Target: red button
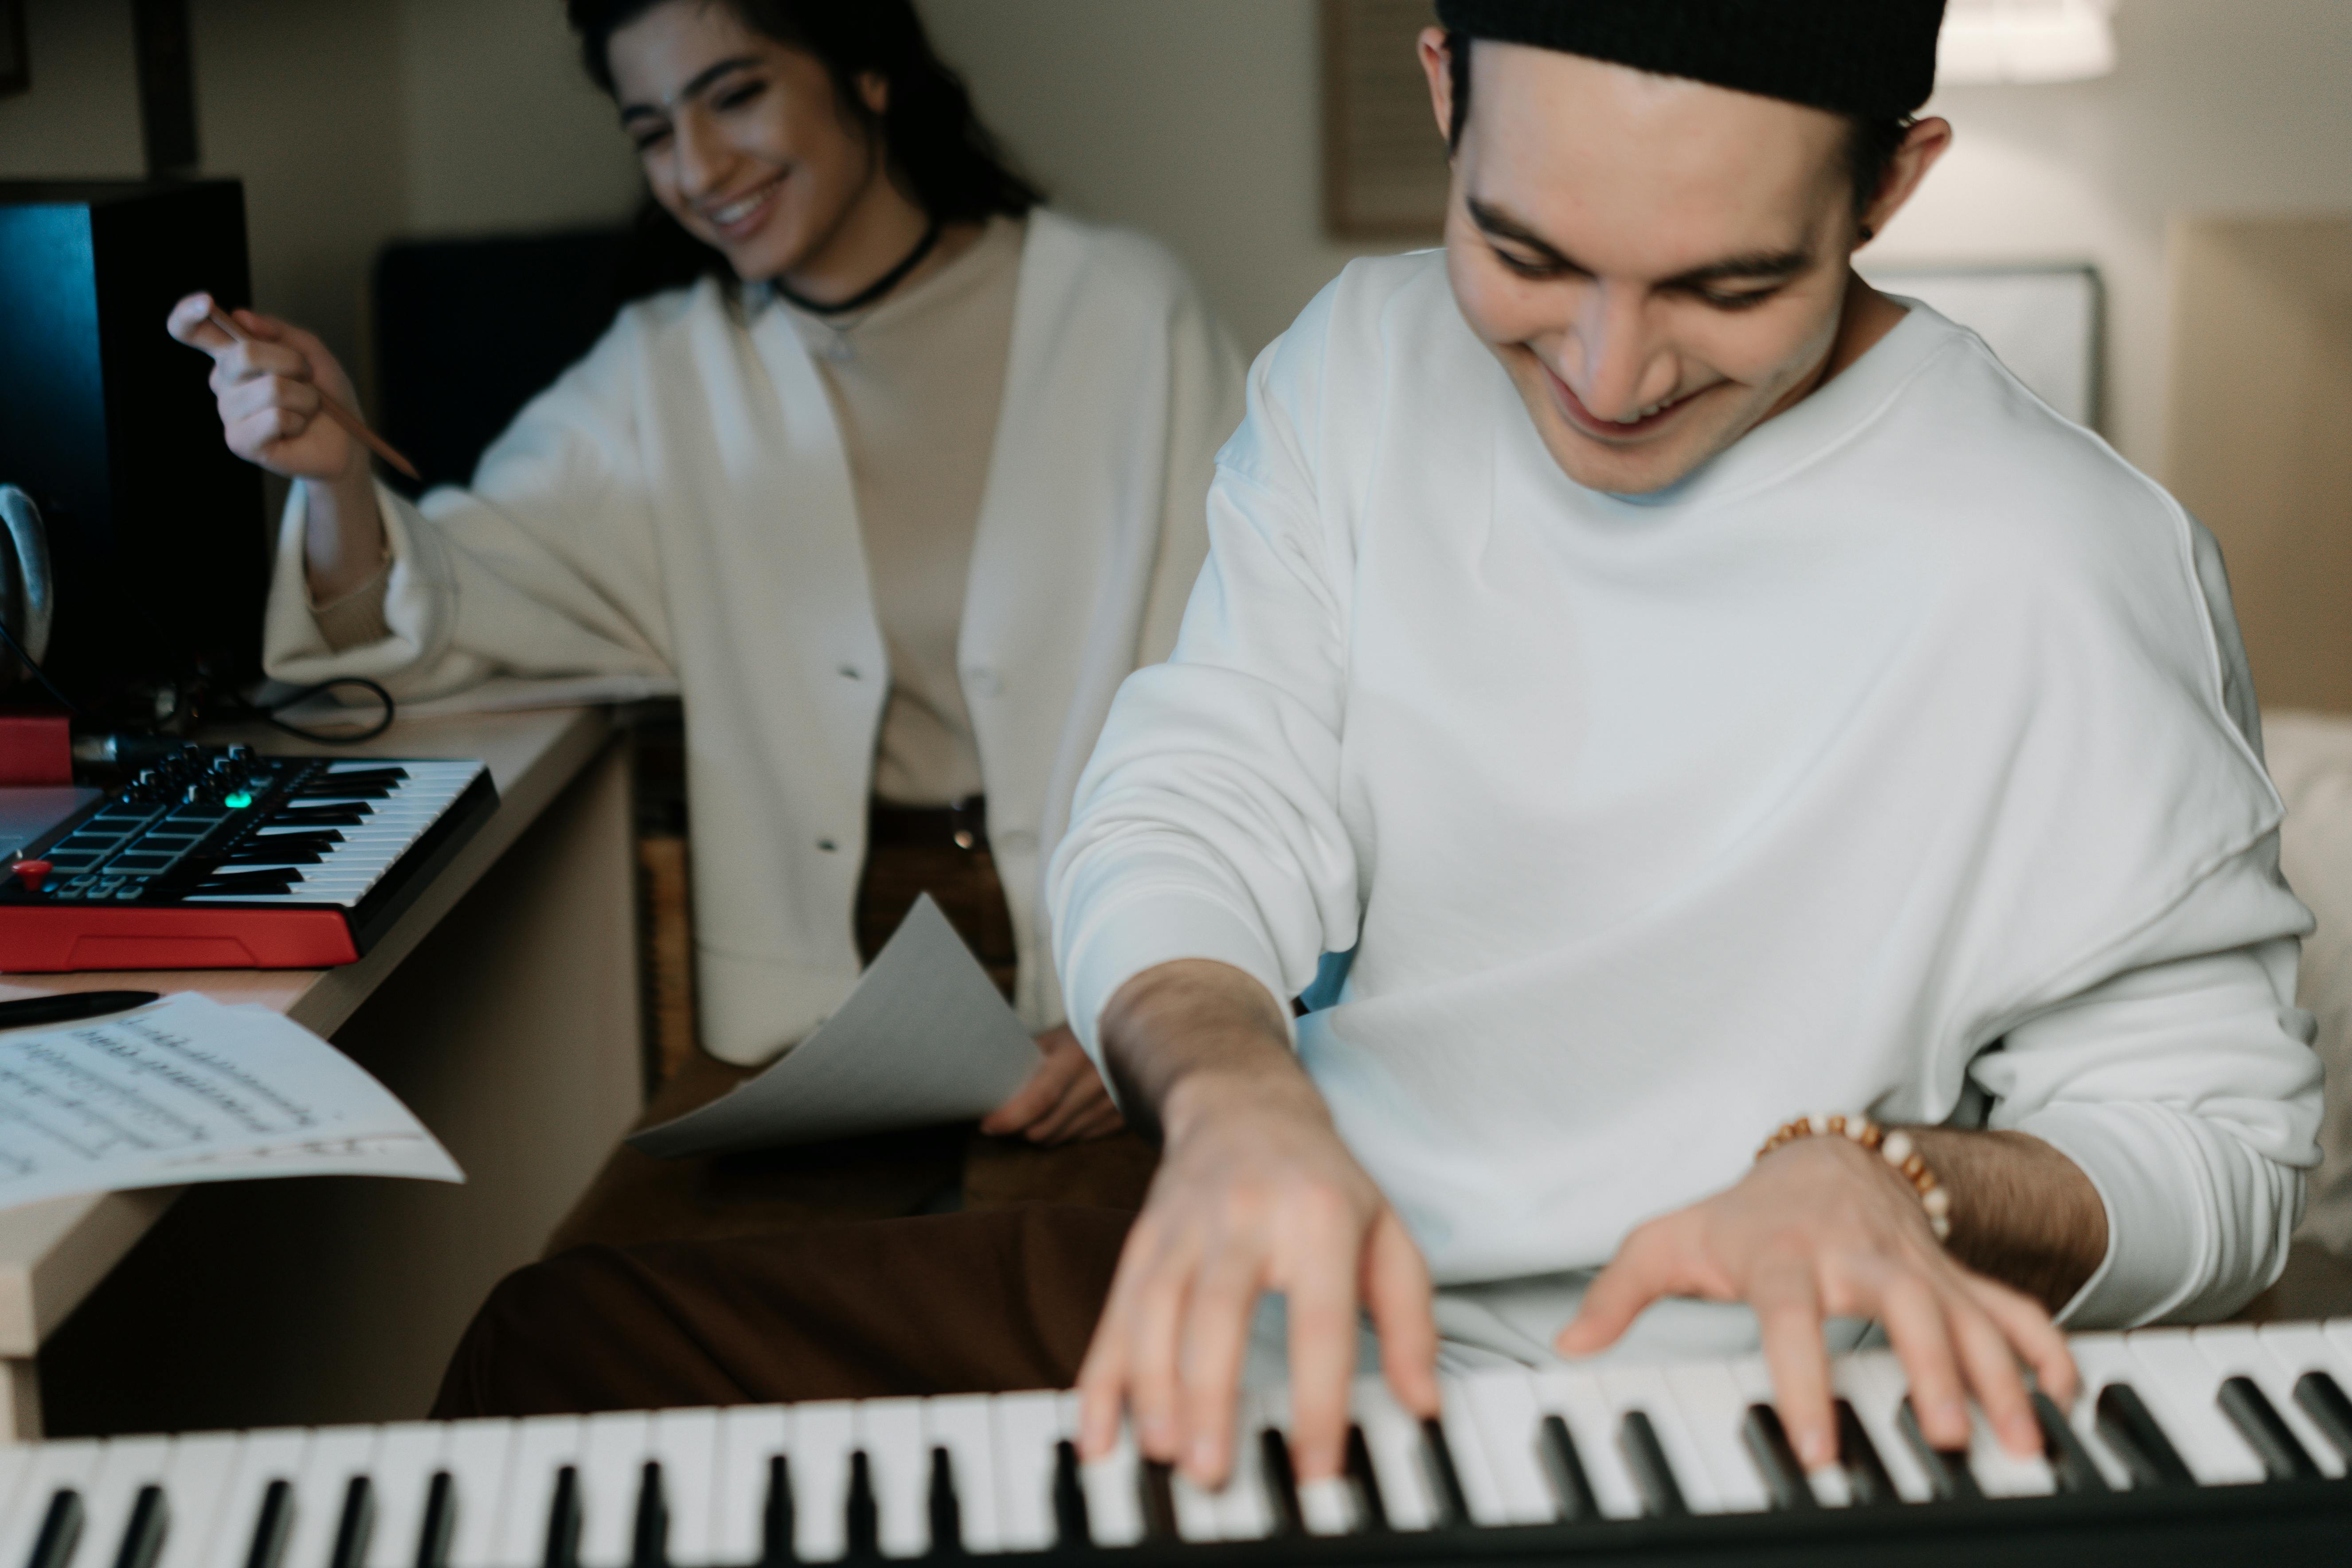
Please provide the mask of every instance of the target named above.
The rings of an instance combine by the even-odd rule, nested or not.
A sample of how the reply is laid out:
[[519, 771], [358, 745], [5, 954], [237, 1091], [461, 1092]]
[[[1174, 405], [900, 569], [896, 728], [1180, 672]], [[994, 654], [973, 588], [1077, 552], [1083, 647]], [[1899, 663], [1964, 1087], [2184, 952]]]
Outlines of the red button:
[[43, 859], [26, 859], [14, 862], [11, 868], [26, 892], [38, 892], [53, 868], [49, 861]]

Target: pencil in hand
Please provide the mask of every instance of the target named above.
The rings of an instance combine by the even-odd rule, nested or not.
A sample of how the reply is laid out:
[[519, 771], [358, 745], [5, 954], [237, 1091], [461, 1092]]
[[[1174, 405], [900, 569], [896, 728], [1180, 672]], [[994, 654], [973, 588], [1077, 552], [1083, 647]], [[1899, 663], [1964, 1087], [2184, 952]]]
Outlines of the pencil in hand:
[[[360, 416], [320, 389], [320, 395], [323, 412], [388, 464], [413, 480], [422, 483], [422, 475], [404, 455], [367, 426]], [[215, 305], [207, 316], [211, 323], [238, 343], [251, 342], [250, 335], [238, 327], [232, 318]]]

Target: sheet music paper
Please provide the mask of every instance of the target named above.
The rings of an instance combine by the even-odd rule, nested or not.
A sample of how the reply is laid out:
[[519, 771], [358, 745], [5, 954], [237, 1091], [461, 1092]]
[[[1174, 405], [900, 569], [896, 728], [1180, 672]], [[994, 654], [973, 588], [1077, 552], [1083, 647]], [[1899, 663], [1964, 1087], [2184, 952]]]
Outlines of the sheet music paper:
[[631, 1136], [629, 1143], [646, 1153], [667, 1158], [732, 1152], [975, 1119], [996, 1108], [1020, 1086], [1040, 1059], [1034, 1040], [928, 893], [919, 900], [838, 1012], [762, 1073], [707, 1107]]
[[85, 1024], [0, 1033], [0, 1207], [70, 1194], [278, 1175], [368, 1174], [460, 1182], [463, 1173], [428, 1131], [371, 1075], [325, 1041], [266, 1007], [223, 1005], [189, 992], [126, 1014]]

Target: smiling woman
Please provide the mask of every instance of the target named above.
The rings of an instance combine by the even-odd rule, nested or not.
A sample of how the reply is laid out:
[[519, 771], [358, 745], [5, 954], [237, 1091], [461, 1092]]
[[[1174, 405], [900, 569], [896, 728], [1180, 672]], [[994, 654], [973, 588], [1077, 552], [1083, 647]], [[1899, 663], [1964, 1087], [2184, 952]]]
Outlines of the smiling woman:
[[960, 82], [931, 50], [909, 0], [570, 0], [588, 72], [608, 90], [683, 264], [668, 287], [624, 309], [598, 346], [530, 405], [484, 456], [469, 487], [436, 489], [414, 505], [373, 483], [366, 455], [318, 411], [350, 384], [315, 337], [247, 311], [239, 342], [207, 323], [208, 300], [184, 300], [172, 330], [216, 359], [214, 383], [231, 448], [297, 483], [282, 530], [266, 654], [272, 673], [362, 672], [412, 699], [502, 676], [670, 676], [686, 704], [698, 1015], [707, 1052], [664, 1089], [671, 1115], [797, 1040], [835, 1009], [919, 894], [933, 895], [1039, 1037], [1035, 1075], [983, 1124], [812, 1156], [721, 1203], [698, 1172], [657, 1172], [623, 1150], [562, 1236], [609, 1243], [909, 1209], [951, 1198], [971, 1147], [971, 1202], [1018, 1177], [1020, 1195], [1134, 1202], [1150, 1154], [1129, 1142], [1049, 1155], [1042, 1149], [1117, 1131], [1118, 1115], [1069, 1030], [1046, 951], [1038, 883], [1112, 690], [1135, 665], [1163, 658], [1205, 549], [1204, 500], [1214, 449], [1239, 419], [1241, 363], [1179, 267], [1150, 241], [1061, 218], [999, 156]]

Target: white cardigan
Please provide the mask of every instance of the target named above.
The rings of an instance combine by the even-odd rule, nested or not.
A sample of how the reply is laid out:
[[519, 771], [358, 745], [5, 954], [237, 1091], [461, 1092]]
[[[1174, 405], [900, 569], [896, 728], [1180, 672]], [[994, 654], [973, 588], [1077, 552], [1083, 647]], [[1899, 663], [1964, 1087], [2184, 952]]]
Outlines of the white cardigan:
[[[411, 700], [445, 694], [492, 676], [674, 675], [686, 702], [702, 1042], [723, 1059], [757, 1063], [806, 1034], [837, 1005], [859, 973], [852, 931], [876, 738], [891, 677], [872, 603], [845, 450], [821, 376], [782, 310], [731, 310], [726, 289], [709, 280], [625, 309], [595, 350], [531, 403], [484, 456], [471, 489], [440, 488], [415, 505], [380, 489], [392, 552], [384, 641], [336, 654], [324, 644], [305, 595], [301, 489], [284, 519], [268, 618], [267, 668], [289, 682], [365, 674]], [[1216, 447], [1239, 419], [1242, 364], [1178, 264], [1151, 241], [1038, 211], [1030, 217], [1019, 279], [1005, 395], [974, 545], [959, 651], [1021, 963], [1016, 1004], [1036, 1029], [1062, 1020], [1039, 889], [1040, 868], [1064, 827], [1076, 780], [1121, 679], [1166, 654], [1206, 547], [1202, 507]]]

